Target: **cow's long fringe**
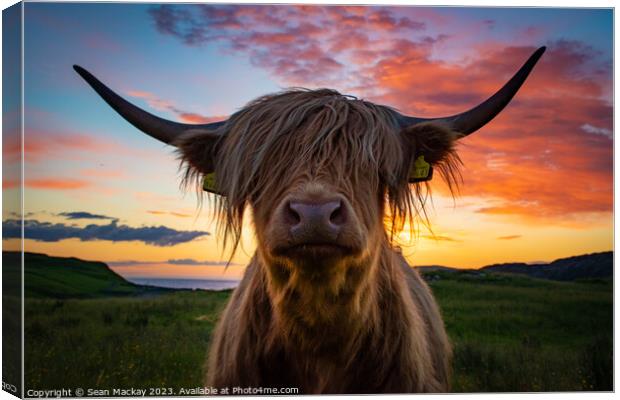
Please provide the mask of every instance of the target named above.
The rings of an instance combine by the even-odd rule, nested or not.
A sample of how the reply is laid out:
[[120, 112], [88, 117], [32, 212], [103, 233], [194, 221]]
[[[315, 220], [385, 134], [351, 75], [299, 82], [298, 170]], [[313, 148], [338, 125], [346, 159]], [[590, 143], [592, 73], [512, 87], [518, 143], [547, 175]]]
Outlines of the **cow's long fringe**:
[[[430, 190], [425, 183], [407, 184], [410, 150], [404, 145], [403, 136], [393, 109], [344, 95], [329, 89], [310, 90], [304, 89], [293, 89], [258, 98], [233, 115], [220, 131], [225, 137], [218, 146], [215, 169], [219, 189], [227, 196], [215, 196], [215, 206], [218, 219], [218, 233], [223, 234], [224, 245], [231, 244], [231, 258], [240, 243], [244, 213], [250, 201], [256, 204], [270, 204], [281, 195], [288, 178], [302, 173], [311, 174], [329, 173], [333, 181], [344, 186], [361, 184], [384, 191], [388, 209], [385, 224], [388, 236], [394, 244], [395, 236], [407, 225], [413, 229], [416, 220], [427, 222], [427, 209]], [[458, 186], [460, 162], [450, 143], [444, 155], [434, 166], [452, 191]], [[204, 173], [182, 156], [183, 182], [189, 187], [196, 185], [199, 191]]]

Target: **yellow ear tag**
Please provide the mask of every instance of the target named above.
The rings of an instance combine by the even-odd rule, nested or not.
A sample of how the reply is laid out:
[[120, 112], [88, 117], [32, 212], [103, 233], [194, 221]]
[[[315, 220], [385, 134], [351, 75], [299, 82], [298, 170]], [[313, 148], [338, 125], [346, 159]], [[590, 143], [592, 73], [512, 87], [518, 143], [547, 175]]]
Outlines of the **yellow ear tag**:
[[204, 176], [203, 183], [203, 190], [209, 192], [217, 194], [221, 194], [216, 190], [216, 186], [215, 173], [209, 173]]
[[425, 160], [423, 155], [421, 155], [416, 158], [410, 171], [409, 178], [409, 182], [412, 183], [416, 182], [427, 181], [432, 179], [433, 171], [432, 166], [427, 162]]

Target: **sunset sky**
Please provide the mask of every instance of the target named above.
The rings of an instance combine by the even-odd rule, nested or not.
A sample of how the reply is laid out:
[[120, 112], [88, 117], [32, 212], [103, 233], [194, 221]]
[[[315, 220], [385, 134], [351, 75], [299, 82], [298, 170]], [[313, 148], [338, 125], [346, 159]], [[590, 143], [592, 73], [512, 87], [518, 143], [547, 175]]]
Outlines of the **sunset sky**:
[[[245, 244], [227, 270], [223, 265], [228, 253], [220, 245], [209, 202], [199, 209], [195, 193], [182, 191], [175, 150], [139, 132], [109, 108], [71, 68], [74, 63], [83, 66], [116, 91], [147, 110], [168, 119], [191, 123], [222, 119], [256, 97], [291, 86], [330, 87], [355, 96], [394, 107], [407, 114], [425, 117], [448, 115], [469, 109], [496, 91], [540, 45], [548, 50], [510, 106], [486, 127], [459, 143], [463, 177], [460, 193], [453, 199], [438, 178], [434, 180], [433, 236], [423, 228], [413, 240], [402, 235], [405, 254], [413, 265], [438, 264], [457, 267], [477, 267], [493, 263], [547, 261], [579, 254], [613, 249], [612, 10], [482, 8], [175, 5], [26, 3], [25, 8], [25, 189], [26, 251], [104, 261], [124, 276], [237, 279], [253, 251], [252, 229], [247, 223]], [[17, 246], [15, 216], [5, 210], [3, 218], [4, 249]], [[4, 141], [4, 171], [18, 168], [19, 142]], [[5, 196], [19, 187], [7, 172], [2, 179]]]

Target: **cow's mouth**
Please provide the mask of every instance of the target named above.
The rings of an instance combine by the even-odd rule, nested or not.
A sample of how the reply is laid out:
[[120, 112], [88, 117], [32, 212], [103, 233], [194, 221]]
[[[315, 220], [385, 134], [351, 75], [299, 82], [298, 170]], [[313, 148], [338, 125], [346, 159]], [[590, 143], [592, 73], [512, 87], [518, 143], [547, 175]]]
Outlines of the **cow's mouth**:
[[327, 258], [343, 258], [356, 252], [352, 247], [344, 244], [332, 242], [306, 242], [304, 243], [297, 243], [289, 245], [276, 247], [274, 250], [274, 254], [285, 257], [292, 258], [312, 258], [316, 259]]

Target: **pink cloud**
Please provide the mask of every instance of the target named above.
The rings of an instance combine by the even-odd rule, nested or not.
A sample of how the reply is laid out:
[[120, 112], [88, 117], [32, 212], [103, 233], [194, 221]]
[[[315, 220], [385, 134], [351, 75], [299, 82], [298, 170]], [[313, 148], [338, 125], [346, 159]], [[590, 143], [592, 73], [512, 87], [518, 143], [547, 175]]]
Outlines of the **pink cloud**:
[[[103, 136], [59, 130], [52, 130], [26, 129], [24, 135], [24, 162], [30, 165], [37, 164], [37, 168], [41, 167], [45, 168], [44, 163], [63, 161], [78, 161], [93, 160], [93, 156], [101, 157], [102, 154], [119, 156], [119, 155], [150, 160], [161, 155], [161, 151], [145, 150], [139, 148], [131, 147], [123, 142]], [[3, 147], [4, 162], [15, 163], [20, 160], [21, 147], [18, 141], [12, 141]], [[80, 172], [85, 175], [90, 172], [94, 177], [94, 170]]]
[[159, 98], [154, 94], [149, 92], [137, 90], [133, 90], [126, 92], [129, 96], [145, 100], [150, 107], [158, 111], [173, 112], [181, 122], [193, 124], [200, 124], [221, 121], [227, 119], [227, 116], [206, 116], [193, 112], [181, 110], [170, 101]]
[[45, 178], [41, 179], [30, 179], [26, 180], [25, 185], [26, 187], [38, 189], [57, 190], [69, 190], [82, 189], [87, 187], [91, 184], [87, 181], [76, 179], [50, 178]]
[[179, 113], [179, 118], [182, 122], [192, 124], [203, 124], [221, 121], [228, 119], [228, 116], [215, 116], [209, 117], [198, 114], [192, 113]]
[[22, 145], [21, 140], [21, 136], [18, 130], [12, 129], [4, 132], [2, 138], [2, 145], [3, 163], [9, 163], [16, 162], [20, 160], [21, 148]]
[[127, 96], [128, 95], [135, 98], [139, 98], [145, 100], [150, 107], [158, 111], [174, 111], [176, 110], [172, 103], [166, 100], [160, 99], [155, 95], [149, 92], [137, 90], [131, 90], [127, 92]]
[[[192, 13], [186, 9], [169, 6], [161, 6], [150, 10], [160, 32], [175, 36], [187, 44], [194, 46], [212, 42], [220, 43], [235, 54], [247, 55], [253, 64], [267, 70], [289, 85], [307, 85], [312, 82], [319, 86], [337, 83], [347, 76], [344, 66], [350, 59], [350, 53], [366, 48], [369, 40], [364, 36], [366, 32], [379, 32], [383, 35], [423, 31], [426, 27], [425, 23], [406, 16], [397, 16], [387, 8], [350, 6], [315, 7], [317, 6], [204, 6], [199, 13]], [[338, 57], [334, 56], [334, 50], [341, 51]], [[355, 57], [359, 60], [362, 55], [358, 53]]]
[[[118, 151], [121, 146], [113, 142], [102, 139], [93, 135], [82, 134], [78, 133], [63, 133], [33, 130], [27, 130], [24, 135], [24, 144], [25, 162], [32, 163], [36, 163], [46, 160], [58, 158], [84, 159], [88, 153], [97, 152], [107, 152]], [[22, 149], [18, 146], [12, 146], [7, 150], [12, 157], [17, 157]]]

